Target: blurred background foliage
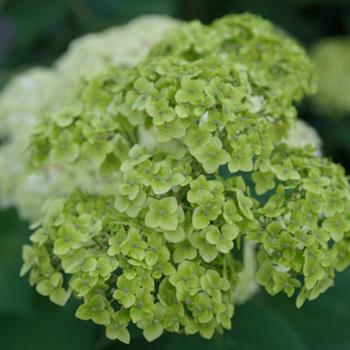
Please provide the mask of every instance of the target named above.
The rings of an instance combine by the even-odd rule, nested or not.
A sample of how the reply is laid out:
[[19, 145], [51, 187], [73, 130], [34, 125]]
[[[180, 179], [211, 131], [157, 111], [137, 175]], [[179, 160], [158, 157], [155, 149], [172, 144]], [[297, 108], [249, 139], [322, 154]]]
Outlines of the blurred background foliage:
[[[252, 300], [237, 309], [233, 322], [233, 330], [215, 338], [209, 342], [197, 337], [165, 335], [151, 345], [140, 337], [136, 339], [128, 346], [108, 341], [99, 329], [88, 322], [77, 320], [74, 316], [75, 305], [61, 308], [52, 304], [29, 287], [26, 279], [18, 278], [21, 264], [21, 245], [28, 240], [28, 224], [19, 220], [14, 210], [0, 212], [0, 349], [9, 350], [35, 349], [40, 350], [78, 349], [83, 350], [140, 349], [189, 350], [199, 347], [203, 350], [251, 350], [255, 349], [314, 350], [350, 350], [350, 270], [339, 275], [334, 288], [314, 302], [309, 303], [300, 310], [295, 309], [294, 301], [282, 296], [271, 297], [260, 291]], [[33, 65], [48, 65], [64, 51], [71, 40], [85, 33], [99, 31], [108, 27], [124, 23], [141, 14], [165, 14], [186, 20], [197, 19], [207, 23], [228, 13], [249, 11], [268, 18], [301, 41], [306, 48], [310, 48], [315, 42], [325, 37], [350, 35], [350, 0], [148, 0], [0, 0], [0, 87], [12, 76]], [[299, 108], [301, 117], [309, 122], [318, 130], [324, 143], [324, 152], [338, 162], [342, 163], [350, 174], [350, 118], [327, 118], [318, 114], [307, 100]]]

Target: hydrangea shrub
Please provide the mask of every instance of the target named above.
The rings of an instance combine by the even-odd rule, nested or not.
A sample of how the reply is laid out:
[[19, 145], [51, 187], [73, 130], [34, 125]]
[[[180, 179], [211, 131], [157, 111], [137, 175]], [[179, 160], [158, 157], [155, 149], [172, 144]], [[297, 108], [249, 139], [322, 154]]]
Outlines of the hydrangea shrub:
[[290, 296], [296, 295], [297, 306], [314, 299], [333, 285], [335, 273], [346, 268], [350, 261], [350, 194], [348, 181], [342, 167], [319, 155], [313, 146], [289, 141], [297, 119], [295, 103], [315, 91], [313, 67], [304, 51], [295, 41], [266, 21], [256, 16], [244, 14], [227, 16], [207, 26], [196, 21], [177, 26], [152, 47], [146, 57], [135, 65], [113, 65], [98, 74], [86, 76], [75, 92], [62, 106], [51, 113], [45, 113], [34, 130], [28, 150], [33, 168], [50, 166], [75, 169], [108, 180], [109, 193], [97, 193], [94, 187], [78, 188], [65, 197], [48, 201], [39, 220], [33, 224], [32, 244], [24, 247], [22, 275], [29, 272], [29, 281], [40, 293], [61, 306], [72, 296], [82, 300], [75, 316], [105, 326], [107, 337], [127, 343], [131, 340], [128, 326], [135, 324], [150, 342], [165, 332], [199, 334], [206, 338], [230, 328], [235, 306], [255, 289], [250, 279], [257, 263], [256, 282], [273, 295], [282, 292]]

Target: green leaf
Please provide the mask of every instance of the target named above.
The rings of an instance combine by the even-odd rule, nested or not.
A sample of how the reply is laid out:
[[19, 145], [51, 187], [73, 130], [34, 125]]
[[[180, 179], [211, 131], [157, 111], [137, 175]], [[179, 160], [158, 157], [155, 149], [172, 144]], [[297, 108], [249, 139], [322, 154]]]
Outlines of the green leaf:
[[9, 350], [32, 349], [43, 350], [41, 349], [60, 350], [92, 349], [96, 328], [91, 322], [83, 322], [74, 317], [74, 311], [71, 305], [62, 308], [54, 305], [44, 297], [36, 296], [34, 305], [35, 313], [30, 317], [0, 316], [0, 348]]
[[350, 301], [349, 297], [350, 285], [350, 269], [337, 276], [335, 283], [335, 287], [330, 289], [316, 300], [312, 302], [306, 302], [301, 309], [296, 309], [294, 301], [279, 295], [273, 297], [265, 295], [263, 297], [264, 301], [280, 312], [294, 329], [303, 337], [304, 341], [309, 347], [309, 349], [326, 350], [332, 349], [341, 350], [348, 350], [350, 346], [349, 326], [350, 322]]
[[0, 212], [0, 287], [0, 315], [5, 313], [9, 315], [15, 314], [26, 315], [31, 314], [32, 310], [31, 300], [33, 292], [26, 279], [19, 276], [22, 263], [22, 246], [27, 240], [28, 232], [24, 225], [19, 220], [16, 214], [13, 210]]
[[279, 310], [264, 303], [256, 297], [246, 304], [236, 308], [236, 313], [233, 320], [232, 331], [227, 339], [224, 335], [224, 340], [226, 344], [235, 345], [234, 349], [245, 350], [277, 350], [281, 349], [286, 350], [304, 350], [308, 349], [299, 333], [292, 327], [284, 316]]

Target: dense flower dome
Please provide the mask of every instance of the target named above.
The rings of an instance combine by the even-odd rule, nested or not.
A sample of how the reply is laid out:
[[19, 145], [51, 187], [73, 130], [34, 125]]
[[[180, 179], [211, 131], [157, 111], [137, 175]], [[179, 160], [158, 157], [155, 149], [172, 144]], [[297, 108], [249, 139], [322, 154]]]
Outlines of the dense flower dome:
[[29, 281], [40, 293], [61, 306], [73, 295], [82, 301], [75, 316], [106, 326], [106, 336], [128, 343], [130, 339], [129, 325], [135, 324], [150, 342], [165, 332], [198, 334], [206, 338], [230, 328], [235, 306], [246, 299], [256, 288], [252, 278], [256, 271], [256, 281], [272, 295], [282, 292], [290, 296], [297, 294], [297, 306], [316, 298], [333, 284], [335, 273], [347, 267], [350, 261], [350, 189], [343, 168], [320, 155], [313, 145], [290, 141], [298, 121], [295, 102], [315, 91], [313, 68], [305, 52], [295, 41], [260, 17], [244, 14], [227, 16], [207, 26], [196, 21], [180, 24], [168, 32], [137, 65], [106, 65], [104, 71], [87, 76], [57, 109], [44, 114], [35, 127], [27, 150], [32, 168], [54, 167], [79, 171], [108, 182], [108, 193], [96, 191], [93, 185], [75, 189], [69, 195], [46, 202], [42, 215], [33, 226], [32, 244], [25, 246], [22, 274], [29, 272]]

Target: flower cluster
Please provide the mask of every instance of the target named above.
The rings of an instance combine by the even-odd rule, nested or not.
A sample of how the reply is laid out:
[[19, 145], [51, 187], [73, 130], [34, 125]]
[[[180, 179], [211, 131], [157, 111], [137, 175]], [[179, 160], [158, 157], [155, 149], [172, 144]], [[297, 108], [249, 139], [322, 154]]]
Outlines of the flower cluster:
[[[289, 149], [283, 145], [276, 152], [271, 161], [270, 174], [276, 181], [274, 194], [264, 201], [259, 209], [257, 214], [260, 227], [248, 233], [248, 238], [257, 242], [258, 248], [258, 263], [257, 282], [265, 287], [267, 291], [273, 295], [282, 291], [289, 296], [293, 295], [296, 289], [301, 288], [296, 301], [298, 308], [302, 305], [306, 299], [313, 300], [332, 285], [336, 271], [341, 271], [350, 264], [350, 226], [349, 203], [350, 196], [349, 185], [342, 168], [326, 159], [319, 157], [314, 157], [309, 149]], [[271, 177], [258, 176], [254, 172], [252, 176], [258, 191], [263, 193], [272, 186]]]
[[[82, 171], [77, 168], [46, 166], [34, 169], [28, 169], [28, 153], [24, 152], [30, 140], [30, 136], [34, 127], [43, 117], [47, 113], [53, 113], [57, 110], [64, 114], [61, 109], [75, 94], [85, 76], [89, 74], [96, 74], [107, 66], [134, 65], [146, 55], [150, 47], [155, 43], [171, 28], [176, 26], [179, 22], [170, 18], [159, 16], [145, 16], [136, 19], [123, 26], [115, 27], [101, 33], [86, 35], [74, 41], [70, 46], [67, 52], [57, 60], [52, 68], [34, 68], [24, 72], [13, 78], [0, 94], [0, 105], [1, 125], [0, 136], [3, 141], [0, 148], [0, 167], [7, 170], [0, 173], [0, 203], [2, 207], [14, 206], [18, 209], [21, 216], [27, 219], [36, 219], [40, 213], [40, 208], [45, 198], [68, 193], [76, 186], [83, 188], [90, 188], [94, 186], [96, 192], [106, 192], [107, 180], [96, 178], [95, 174]], [[62, 140], [67, 140], [68, 136], [62, 136]], [[18, 103], [18, 96], [21, 96], [21, 103]], [[118, 41], [118, 45], [113, 44]]]
[[[150, 341], [161, 335], [164, 330], [175, 332], [184, 331], [191, 334], [199, 331], [205, 337], [210, 338], [217, 327], [229, 328], [233, 312], [232, 295], [240, 266], [230, 254], [223, 254], [231, 251], [233, 238], [238, 235], [238, 225], [223, 223], [220, 230], [212, 225], [200, 230], [194, 230], [191, 224], [190, 211], [186, 211], [175, 196], [167, 196], [160, 199], [150, 198], [143, 204], [142, 214], [131, 221], [130, 216], [115, 209], [113, 197], [96, 197], [74, 192], [65, 202], [53, 201], [47, 209], [47, 215], [39, 228], [30, 238], [36, 245], [24, 249], [25, 263], [21, 272], [31, 269], [30, 280], [40, 294], [48, 295], [53, 302], [63, 305], [72, 293], [85, 301], [77, 310], [77, 317], [85, 320], [92, 319], [95, 323], [105, 325], [107, 334], [112, 339], [117, 338], [125, 342], [129, 341], [128, 325], [130, 320], [143, 330], [145, 338]], [[215, 260], [215, 264], [207, 264]]]
[[[75, 107], [66, 107], [56, 115], [50, 115], [37, 128], [32, 145], [32, 159], [37, 164], [51, 163], [56, 164], [74, 163], [81, 167], [87, 166], [103, 172], [105, 162], [111, 165], [111, 157], [115, 162], [114, 171], [119, 172], [118, 164], [128, 147], [138, 142], [139, 129], [151, 132], [158, 142], [154, 147], [176, 139], [179, 147], [186, 148], [207, 173], [215, 173], [220, 166], [227, 164], [231, 172], [253, 170], [253, 159], [257, 157], [257, 163], [263, 163], [269, 156], [274, 144], [281, 142], [293, 125], [296, 113], [292, 103], [300, 94], [313, 92], [312, 72], [307, 72], [293, 83], [276, 85], [278, 81], [291, 80], [290, 75], [297, 77], [309, 66], [304, 63], [306, 56], [297, 45], [276, 32], [265, 21], [254, 18], [259, 23], [263, 23], [265, 30], [257, 32], [255, 41], [248, 40], [247, 45], [249, 49], [256, 46], [256, 41], [267, 42], [274, 41], [281, 56], [284, 51], [287, 58], [292, 57], [295, 50], [304, 58], [298, 66], [292, 59], [286, 70], [278, 69], [281, 59], [273, 54], [268, 64], [274, 63], [280, 75], [265, 73], [273, 70], [268, 67], [261, 68], [261, 57], [244, 52], [238, 60], [235, 46], [224, 51], [219, 45], [200, 55], [204, 48], [199, 46], [192, 49], [199, 58], [176, 55], [165, 55], [161, 49], [154, 49], [148, 57], [136, 67], [113, 69], [88, 79], [82, 87], [78, 98], [74, 98]], [[225, 19], [209, 28], [202, 26], [197, 28], [203, 37], [209, 37], [202, 44], [209, 45], [211, 33], [219, 33], [221, 40], [234, 40], [238, 34], [231, 29], [232, 37], [220, 35], [227, 30], [226, 21], [234, 26], [236, 22]], [[193, 24], [181, 26], [178, 35], [181, 40], [183, 31], [194, 41]], [[254, 17], [245, 15], [238, 20], [249, 21]], [[245, 66], [246, 55], [250, 58]], [[91, 163], [91, 153], [95, 162]], [[218, 43], [212, 38], [213, 45]], [[265, 72], [263, 80], [261, 71]], [[285, 39], [288, 45], [285, 49]], [[164, 42], [170, 40], [165, 37]]]
[[[209, 27], [203, 26], [200, 22], [195, 21], [174, 31], [170, 31], [162, 40], [151, 49], [151, 55], [158, 56], [174, 56], [188, 61], [192, 61], [204, 56], [217, 55], [224, 61], [230, 60], [246, 67], [256, 83], [273, 90], [282, 99], [286, 97], [299, 101], [305, 94], [314, 93], [316, 89], [313, 67], [304, 50], [290, 37], [280, 30], [276, 28], [269, 22], [251, 14], [247, 13], [238, 16], [228, 16], [217, 20]], [[260, 105], [261, 101], [257, 99], [251, 102], [256, 109]], [[241, 46], [244, 41], [244, 48]]]
[[297, 115], [293, 102], [314, 91], [312, 67], [304, 51], [292, 40], [261, 18], [245, 14], [228, 16], [208, 26], [195, 22], [181, 25], [152, 48], [149, 55], [134, 67], [112, 67], [99, 74], [87, 77], [75, 94], [59, 110], [45, 115], [35, 129], [29, 149], [32, 165], [70, 167], [111, 179], [109, 195], [96, 194], [94, 188], [74, 191], [66, 198], [48, 202], [31, 238], [32, 246], [25, 246], [22, 273], [30, 272], [30, 281], [40, 293], [62, 306], [72, 294], [83, 301], [75, 316], [106, 326], [107, 337], [129, 343], [129, 324], [136, 324], [150, 342], [165, 331], [189, 334], [199, 333], [206, 338], [230, 328], [234, 305], [245, 299], [252, 289], [251, 278], [255, 258], [243, 259], [257, 251], [257, 282], [272, 294], [284, 291], [289, 297], [298, 292], [297, 305], [315, 298], [333, 284], [335, 272], [343, 269], [350, 264], [350, 188], [342, 167], [318, 155], [314, 147], [303, 143], [301, 148], [290, 140]]
[[319, 110], [320, 114], [334, 118], [338, 118], [346, 116], [350, 114], [350, 102], [348, 97], [350, 92], [350, 39], [346, 37], [336, 37], [322, 40], [316, 43], [312, 49], [312, 58], [316, 69], [318, 81], [318, 92], [313, 99], [313, 105]]

